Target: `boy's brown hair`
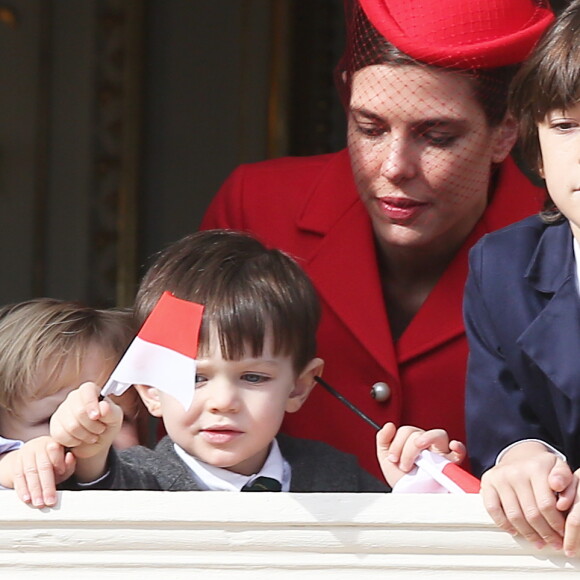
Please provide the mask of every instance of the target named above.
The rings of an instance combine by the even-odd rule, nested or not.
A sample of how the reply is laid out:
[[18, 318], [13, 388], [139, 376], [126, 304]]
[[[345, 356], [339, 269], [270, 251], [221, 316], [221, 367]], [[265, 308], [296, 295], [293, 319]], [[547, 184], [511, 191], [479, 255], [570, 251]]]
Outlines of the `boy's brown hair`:
[[256, 239], [246, 234], [223, 230], [210, 230], [189, 235], [174, 243], [158, 254], [141, 282], [135, 301], [135, 316], [142, 323], [153, 308], [164, 291], [169, 291], [179, 298], [203, 304], [205, 308], [200, 335], [200, 349], [207, 348], [210, 328], [216, 330], [223, 356], [228, 360], [235, 360], [243, 356], [246, 348], [256, 357], [262, 354], [266, 333], [272, 332], [275, 354], [291, 356], [295, 372], [299, 373], [316, 354], [316, 332], [320, 316], [320, 306], [313, 286], [307, 276], [294, 260], [281, 251], [267, 248]]
[[[37, 381], [39, 372], [47, 373], [43, 378], [43, 384], [51, 384], [51, 377], [57, 376], [66, 360], [73, 356], [79, 365], [86, 350], [92, 343], [102, 347], [115, 363], [119, 360], [135, 333], [135, 324], [131, 311], [118, 309], [100, 310], [70, 302], [48, 298], [39, 298], [5, 306], [0, 309], [0, 405], [15, 415], [30, 400], [39, 394], [34, 392], [34, 386]], [[47, 391], [44, 395], [54, 394]]]
[[[553, 26], [548, 29], [514, 79], [509, 100], [509, 108], [513, 116], [519, 121], [520, 133], [520, 145], [523, 157], [532, 170], [541, 175], [542, 160], [538, 135], [538, 124], [543, 122], [549, 112], [555, 110], [564, 110], [580, 101], [580, 0], [574, 0], [558, 17]], [[548, 196], [542, 216], [545, 222], [552, 223], [560, 220], [563, 216]]]

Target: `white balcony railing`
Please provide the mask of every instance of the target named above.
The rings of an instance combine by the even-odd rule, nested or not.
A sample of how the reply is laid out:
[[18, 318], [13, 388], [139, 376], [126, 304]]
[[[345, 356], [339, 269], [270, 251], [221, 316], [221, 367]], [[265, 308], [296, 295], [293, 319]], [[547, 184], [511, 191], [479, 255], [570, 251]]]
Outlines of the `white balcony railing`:
[[62, 492], [57, 508], [38, 511], [21, 504], [11, 491], [1, 492], [0, 529], [0, 573], [2, 578], [77, 579], [89, 578], [124, 579], [251, 579], [342, 578], [404, 578], [443, 579], [545, 577], [560, 574], [580, 574], [580, 563], [550, 549], [540, 550], [497, 529], [484, 511], [479, 496], [435, 495], [319, 494], [192, 492]]

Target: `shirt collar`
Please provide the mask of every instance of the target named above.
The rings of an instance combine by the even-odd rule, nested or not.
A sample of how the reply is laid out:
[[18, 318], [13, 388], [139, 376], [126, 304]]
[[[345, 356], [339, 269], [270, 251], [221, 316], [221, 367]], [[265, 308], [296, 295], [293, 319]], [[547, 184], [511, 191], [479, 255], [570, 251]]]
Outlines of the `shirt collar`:
[[260, 476], [272, 477], [282, 483], [282, 491], [290, 491], [291, 469], [287, 461], [283, 458], [277, 441], [274, 439], [271, 445], [270, 451], [264, 465], [258, 473], [247, 476], [214, 466], [199, 460], [186, 452], [181, 447], [174, 443], [174, 449], [177, 454], [187, 466], [201, 489], [213, 491], [240, 491], [243, 486], [251, 482]]

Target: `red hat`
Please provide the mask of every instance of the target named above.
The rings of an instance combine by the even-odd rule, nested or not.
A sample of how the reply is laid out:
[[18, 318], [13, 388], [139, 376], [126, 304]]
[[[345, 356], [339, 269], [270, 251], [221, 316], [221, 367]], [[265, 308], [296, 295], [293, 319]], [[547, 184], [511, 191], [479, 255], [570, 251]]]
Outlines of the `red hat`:
[[546, 0], [358, 0], [367, 17], [379, 33], [400, 50], [415, 59], [430, 64], [463, 68], [491, 68], [523, 62], [543, 32], [553, 20], [554, 16]]

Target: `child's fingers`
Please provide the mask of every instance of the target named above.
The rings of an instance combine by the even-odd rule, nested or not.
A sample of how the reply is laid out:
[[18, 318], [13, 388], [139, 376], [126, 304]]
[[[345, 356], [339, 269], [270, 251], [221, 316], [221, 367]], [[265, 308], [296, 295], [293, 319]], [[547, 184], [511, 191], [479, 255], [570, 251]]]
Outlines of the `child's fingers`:
[[530, 487], [528, 490], [520, 489], [517, 493], [510, 487], [504, 489], [499, 494], [496, 489], [491, 490], [486, 486], [482, 486], [482, 491], [484, 504], [488, 512], [499, 527], [511, 533], [520, 535], [540, 548], [544, 547], [545, 543], [541, 536], [528, 522], [523, 512], [532, 512], [533, 500], [533, 494]]
[[89, 436], [89, 442], [94, 442], [90, 435], [99, 435], [106, 429], [106, 425], [100, 421], [101, 417], [101, 410], [99, 398], [100, 387], [94, 383], [87, 382], [71, 392], [53, 415], [52, 419], [61, 426], [64, 432], [84, 442], [86, 436]]
[[449, 444], [450, 453], [445, 456], [450, 460], [455, 463], [462, 463], [465, 458], [467, 454], [466, 447], [462, 442], [456, 440], [452, 440]]
[[[446, 456], [450, 456], [449, 438], [447, 432], [442, 429], [433, 429], [428, 431], [424, 431], [418, 428], [409, 426], [399, 428], [392, 446], [394, 449], [393, 454], [398, 453], [399, 457], [399, 466], [403, 471], [407, 472], [413, 469], [415, 461], [419, 455], [421, 451], [428, 449]], [[462, 444], [459, 443], [457, 447], [461, 452]]]
[[122, 423], [124, 414], [122, 408], [111, 399], [108, 397], [99, 402], [100, 422], [108, 426]]
[[[564, 529], [564, 516], [555, 509], [555, 496], [544, 485], [544, 492], [539, 492], [538, 489], [534, 489], [533, 482], [525, 481], [518, 486], [516, 493], [519, 503], [519, 508], [507, 507], [506, 513], [520, 534], [527, 540], [535, 543], [540, 547], [546, 544], [550, 544], [557, 549], [561, 549]], [[515, 510], [515, 515], [512, 515], [512, 510]]]
[[450, 444], [449, 437], [446, 431], [442, 429], [432, 429], [422, 433], [415, 441], [415, 443], [421, 450], [428, 449], [438, 453], [446, 455], [450, 452]]
[[395, 437], [395, 442], [401, 446], [399, 454], [399, 466], [402, 471], [407, 472], [411, 471], [414, 467], [415, 461], [423, 448], [423, 446], [417, 444], [418, 439], [425, 433], [421, 430], [410, 427], [412, 428], [401, 430], [400, 428], [397, 435], [401, 434], [400, 438]]
[[74, 474], [76, 466], [76, 458], [72, 452], [65, 452], [64, 467], [65, 467], [63, 472], [57, 479], [57, 484], [67, 480], [69, 478]]
[[[517, 535], [517, 530], [511, 523], [507, 517], [505, 512], [497, 489], [494, 486], [482, 485], [480, 492], [484, 506], [496, 525], [512, 535]], [[509, 500], [505, 497], [504, 501], [508, 503]]]
[[[557, 549], [561, 548], [564, 522], [563, 516], [555, 507], [555, 497], [547, 484], [545, 477], [533, 481], [532, 478], [524, 477], [515, 470], [505, 468], [501, 471], [489, 472], [482, 477], [482, 495], [485, 507], [498, 526], [511, 533], [517, 533], [540, 548], [549, 543]], [[490, 481], [489, 473], [492, 473], [493, 481]]]
[[56, 504], [56, 488], [52, 463], [44, 449], [40, 449], [33, 453], [20, 453], [15, 467], [14, 482], [14, 487], [18, 497], [27, 503], [31, 503], [35, 507], [40, 508]]
[[58, 484], [72, 476], [76, 465], [76, 457], [70, 452], [54, 441], [47, 444], [47, 453], [53, 467], [55, 483]]
[[423, 431], [411, 426], [402, 426], [397, 429], [389, 447], [389, 459], [395, 463], [399, 462], [405, 446], [410, 437], [415, 437], [419, 434], [423, 433]]
[[21, 454], [18, 450], [12, 453], [13, 484], [15, 492], [20, 500], [27, 504], [31, 503], [31, 497], [21, 460]]
[[561, 550], [565, 527], [565, 521], [563, 515], [557, 508], [557, 498], [545, 477], [531, 477], [531, 484], [534, 495], [535, 504], [539, 512], [536, 516], [535, 522], [528, 513], [528, 519], [530, 523], [540, 534], [545, 542], [550, 544], [557, 549]]
[[559, 458], [557, 458], [548, 475], [548, 484], [553, 491], [560, 494], [562, 492], [577, 480], [566, 462]]
[[567, 557], [575, 557], [578, 553], [580, 549], [580, 502], [578, 497], [576, 496], [574, 500], [574, 505], [566, 517], [564, 537], [563, 548]]
[[[54, 468], [48, 454], [40, 454], [36, 462], [37, 480], [40, 486], [41, 501], [37, 507], [51, 506], [55, 505], [57, 500], [56, 491], [56, 485]], [[33, 496], [33, 505], [37, 505], [34, 502], [34, 493]]]
[[384, 455], [388, 454], [388, 453], [396, 431], [395, 425], [391, 422], [387, 422], [377, 433], [376, 436], [377, 452]]
[[[50, 427], [51, 436], [60, 444], [67, 447], [76, 447], [83, 443], [90, 444], [96, 443], [103, 432], [107, 429], [108, 425], [101, 417], [101, 404], [98, 400], [98, 387], [93, 383], [84, 383], [81, 387], [70, 393], [51, 418]], [[109, 404], [105, 403], [103, 409], [107, 411]]]
[[71, 448], [76, 447], [84, 443], [93, 444], [97, 442], [99, 435], [106, 427], [98, 422], [89, 422], [87, 427], [83, 422], [78, 420], [73, 417], [67, 417], [63, 416], [59, 417], [52, 416], [50, 427], [50, 434], [60, 445]]
[[65, 449], [55, 441], [49, 441], [46, 445], [46, 453], [56, 475], [58, 475], [64, 472], [65, 468], [65, 463], [64, 459], [65, 455]]
[[[567, 463], [563, 462], [563, 466], [557, 462], [549, 476], [548, 481], [552, 490], [557, 493], [557, 499], [556, 506], [559, 511], [566, 512], [572, 508], [577, 511], [580, 509], [576, 504], [580, 501], [577, 495], [579, 491], [580, 468], [573, 473], [569, 483], [563, 490], [557, 490], [560, 485], [568, 479], [568, 473], [572, 473]], [[563, 479], [554, 481], [552, 476], [556, 470], [558, 474], [561, 474]]]
[[576, 490], [574, 486], [570, 486], [561, 492], [557, 494], [556, 507], [560, 512], [567, 512], [573, 505], [576, 493]]
[[80, 385], [80, 386], [77, 390], [80, 403], [84, 409], [84, 411], [89, 419], [96, 421], [101, 418], [101, 413], [99, 397], [101, 388], [95, 383], [91, 382], [87, 382]]
[[405, 475], [398, 467], [398, 459], [394, 462], [391, 453], [391, 445], [397, 431], [394, 423], [387, 423], [377, 433], [376, 439], [377, 443], [377, 457], [384, 477], [388, 484], [392, 487]]
[[455, 463], [460, 463], [465, 459], [466, 453], [466, 447], [462, 442], [455, 440], [450, 440], [447, 432], [442, 429], [433, 429], [424, 432], [412, 440], [413, 445], [416, 447], [416, 451], [411, 448], [405, 450], [409, 455], [409, 459], [414, 453], [416, 458], [420, 451], [427, 450], [443, 455], [449, 460]]

